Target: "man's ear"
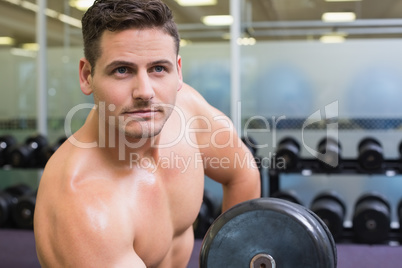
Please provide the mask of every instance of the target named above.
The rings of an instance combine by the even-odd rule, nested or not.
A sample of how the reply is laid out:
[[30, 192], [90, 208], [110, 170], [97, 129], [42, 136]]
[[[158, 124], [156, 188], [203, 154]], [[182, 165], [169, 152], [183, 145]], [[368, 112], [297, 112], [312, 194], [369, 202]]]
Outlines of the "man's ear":
[[177, 91], [178, 91], [182, 88], [183, 84], [182, 67], [182, 60], [180, 55], [178, 55], [177, 62], [177, 67], [179, 82]]
[[91, 73], [92, 69], [90, 64], [89, 61], [85, 58], [81, 58], [79, 64], [79, 78], [81, 90], [85, 95], [89, 95], [92, 94], [92, 85], [91, 87], [92, 81], [92, 77]]

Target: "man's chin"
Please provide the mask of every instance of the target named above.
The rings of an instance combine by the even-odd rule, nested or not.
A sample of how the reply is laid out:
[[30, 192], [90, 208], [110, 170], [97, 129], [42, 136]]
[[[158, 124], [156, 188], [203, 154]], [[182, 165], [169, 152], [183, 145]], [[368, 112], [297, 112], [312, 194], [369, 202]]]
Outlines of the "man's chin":
[[140, 130], [133, 129], [127, 128], [124, 131], [124, 136], [131, 139], [147, 139], [155, 137], [161, 132], [162, 128], [159, 128], [151, 127], [149, 128], [143, 128]]

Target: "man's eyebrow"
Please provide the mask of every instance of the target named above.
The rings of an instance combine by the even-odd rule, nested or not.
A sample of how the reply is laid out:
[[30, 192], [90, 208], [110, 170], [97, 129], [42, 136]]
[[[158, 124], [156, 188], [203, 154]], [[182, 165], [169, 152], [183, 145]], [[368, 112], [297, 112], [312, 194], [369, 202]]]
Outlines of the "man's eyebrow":
[[121, 66], [125, 66], [135, 68], [137, 65], [131, 62], [126, 61], [122, 61], [118, 60], [120, 61], [114, 61], [109, 64], [106, 66], [106, 70], [113, 69]]
[[[114, 61], [109, 64], [106, 66], [106, 70], [108, 70], [116, 68], [122, 66], [134, 68], [137, 68], [137, 64], [128, 61], [118, 60], [119, 61]], [[164, 65], [174, 66], [174, 65], [171, 61], [167, 60], [157, 60], [147, 64], [147, 66]]]
[[150, 66], [161, 65], [165, 65], [174, 66], [174, 65], [171, 61], [167, 60], [158, 60], [156, 61], [150, 62], [150, 63], [146, 65]]

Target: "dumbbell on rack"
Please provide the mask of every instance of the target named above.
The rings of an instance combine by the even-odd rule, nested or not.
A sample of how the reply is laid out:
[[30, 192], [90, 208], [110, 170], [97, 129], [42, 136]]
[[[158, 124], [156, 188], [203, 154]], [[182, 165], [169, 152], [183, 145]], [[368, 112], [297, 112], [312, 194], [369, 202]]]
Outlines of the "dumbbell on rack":
[[331, 233], [335, 240], [337, 240], [341, 237], [343, 230], [343, 225], [346, 213], [346, 208], [345, 203], [338, 193], [334, 191], [327, 191], [319, 194], [314, 198], [310, 207], [313, 212], [319, 216], [328, 227]]
[[40, 152], [48, 143], [46, 137], [39, 135], [35, 135], [27, 138], [24, 144], [17, 146], [11, 150], [10, 155], [11, 165], [14, 167], [23, 168], [27, 168], [42, 167], [40, 161]]
[[401, 236], [401, 241], [399, 242], [402, 242], [402, 197], [399, 201], [397, 208], [397, 213], [399, 224], [399, 232]]
[[19, 184], [8, 187], [0, 192], [0, 227], [12, 227], [14, 224], [12, 217], [12, 211], [18, 200], [18, 197], [23, 196], [31, 192], [31, 188], [28, 186], [24, 184]]
[[67, 139], [67, 137], [60, 137], [54, 144], [46, 146], [40, 150], [39, 154], [39, 158], [40, 166], [45, 166], [47, 162], [50, 158], [55, 152]]
[[277, 164], [281, 162], [283, 163], [283, 169], [288, 171], [296, 168], [297, 166], [298, 161], [300, 152], [300, 146], [298, 142], [293, 138], [289, 137], [286, 137], [279, 142], [278, 147], [276, 151], [275, 162]]
[[353, 217], [353, 228], [356, 238], [361, 242], [371, 244], [376, 244], [385, 242], [388, 238], [390, 230], [390, 221], [391, 223], [390, 214], [391, 214], [389, 202], [381, 195], [377, 193], [368, 193], [363, 195], [356, 201], [354, 214]]
[[11, 148], [16, 145], [17, 141], [16, 140], [13, 136], [9, 135], [5, 135], [0, 137], [0, 167], [9, 164], [9, 156], [10, 148]]
[[373, 138], [369, 137], [364, 139], [359, 143], [358, 148], [359, 155], [358, 156], [358, 161], [361, 167], [362, 168], [367, 171], [379, 170], [382, 166], [384, 161], [383, 153], [383, 149], [379, 141]]
[[37, 191], [34, 191], [27, 194], [18, 197], [17, 201], [15, 205], [12, 209], [12, 216], [15, 226], [22, 229], [33, 229], [33, 219], [36, 202], [36, 199]]
[[331, 137], [326, 137], [321, 140], [318, 145], [319, 158], [321, 167], [326, 170], [331, 170], [339, 168], [341, 159], [341, 146], [339, 142], [335, 139]]

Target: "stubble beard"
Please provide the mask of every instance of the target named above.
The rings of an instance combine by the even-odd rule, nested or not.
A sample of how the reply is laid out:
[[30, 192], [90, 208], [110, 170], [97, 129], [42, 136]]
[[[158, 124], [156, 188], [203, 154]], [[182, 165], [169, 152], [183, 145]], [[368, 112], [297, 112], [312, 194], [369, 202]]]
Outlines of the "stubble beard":
[[[155, 137], [160, 134], [163, 128], [171, 113], [170, 109], [167, 109], [161, 105], [158, 105], [150, 103], [141, 102], [133, 106], [136, 109], [145, 108], [156, 109], [157, 111], [156, 116], [146, 119], [132, 119], [127, 123], [123, 120], [118, 123], [118, 127], [120, 132], [124, 134], [127, 138], [134, 139], [147, 139]], [[125, 111], [130, 111], [130, 109], [123, 109], [122, 113], [124, 114]]]
[[[106, 123], [106, 131], [113, 129], [115, 129], [116, 133], [120, 137], [124, 136], [129, 139], [135, 140], [148, 139], [155, 137], [160, 134], [173, 109], [161, 104], [160, 105], [152, 103], [151, 101], [137, 100], [132, 106], [123, 108], [117, 115], [112, 116], [113, 120], [111, 120], [110, 114], [108, 115], [104, 113], [99, 114], [100, 120]], [[150, 108], [158, 110], [155, 117], [145, 119], [137, 118], [127, 118], [124, 114], [133, 110], [140, 109], [152, 109]], [[94, 102], [99, 106], [100, 100], [98, 96], [94, 93]], [[103, 105], [106, 109], [107, 105]]]
[[[155, 122], [154, 118], [149, 120], [134, 120], [132, 121], [128, 124], [120, 124], [119, 122], [118, 128], [120, 133], [123, 133], [125, 137], [132, 139], [138, 140], [139, 139], [145, 139], [152, 138], [160, 134], [167, 119], [163, 119], [162, 122]], [[136, 124], [133, 127], [132, 124]]]

